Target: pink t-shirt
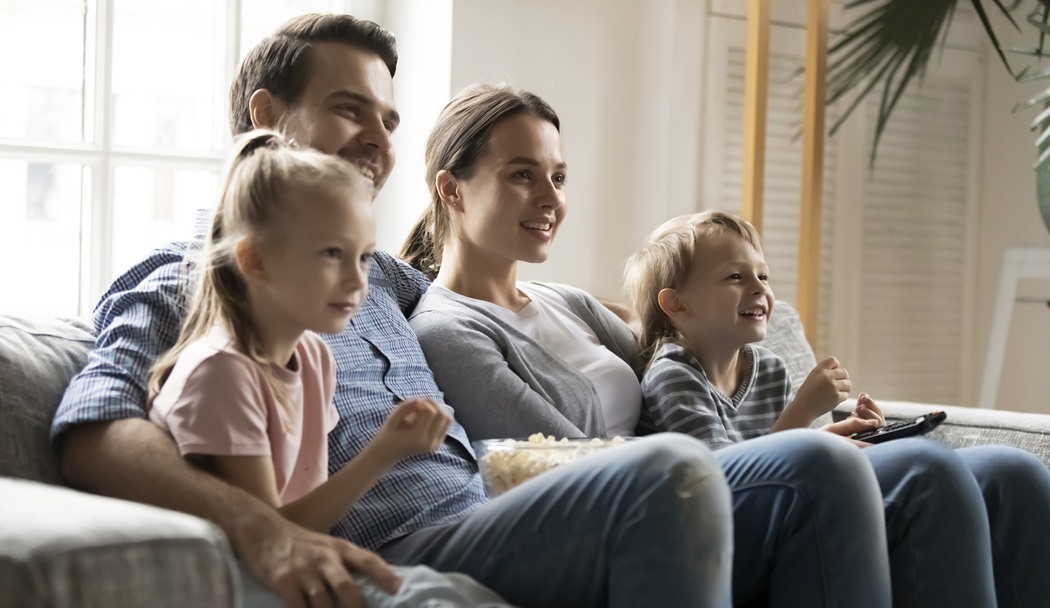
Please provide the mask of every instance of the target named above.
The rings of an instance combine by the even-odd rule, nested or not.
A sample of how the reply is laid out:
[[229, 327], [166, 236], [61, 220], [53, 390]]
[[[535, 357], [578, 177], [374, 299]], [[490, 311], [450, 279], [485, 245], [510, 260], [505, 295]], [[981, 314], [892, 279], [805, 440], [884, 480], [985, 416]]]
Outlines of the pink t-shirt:
[[327, 434], [339, 420], [333, 404], [335, 384], [335, 363], [327, 346], [317, 334], [306, 331], [297, 346], [292, 360], [287, 367], [271, 366], [286, 390], [288, 407], [282, 406], [276, 399], [259, 364], [236, 349], [227, 331], [218, 325], [205, 336], [185, 349], [154, 402], [149, 418], [171, 434], [183, 455], [193, 454], [223, 456], [270, 456], [273, 461], [279, 498], [282, 505], [297, 499], [327, 480]]

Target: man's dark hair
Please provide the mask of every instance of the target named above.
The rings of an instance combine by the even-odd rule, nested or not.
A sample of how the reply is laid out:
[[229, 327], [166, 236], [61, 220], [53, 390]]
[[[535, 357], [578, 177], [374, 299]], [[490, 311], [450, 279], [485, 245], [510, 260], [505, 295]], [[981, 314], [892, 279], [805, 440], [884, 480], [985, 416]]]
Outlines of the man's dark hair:
[[235, 136], [253, 129], [249, 108], [249, 100], [253, 92], [265, 88], [288, 105], [296, 103], [304, 90], [310, 74], [310, 50], [314, 43], [336, 42], [350, 45], [375, 54], [385, 63], [392, 77], [395, 73], [398, 56], [395, 37], [376, 23], [346, 14], [320, 14], [314, 13], [293, 18], [254, 47], [242, 61], [230, 89], [229, 114], [231, 132]]

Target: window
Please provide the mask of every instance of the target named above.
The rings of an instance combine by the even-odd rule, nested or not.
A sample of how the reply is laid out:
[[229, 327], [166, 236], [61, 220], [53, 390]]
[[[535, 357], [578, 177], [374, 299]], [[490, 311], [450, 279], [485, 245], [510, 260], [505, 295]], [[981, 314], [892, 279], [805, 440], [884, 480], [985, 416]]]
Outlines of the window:
[[[5, 84], [0, 98], [0, 241], [0, 309], [1, 313], [72, 316], [87, 313], [117, 274], [166, 241], [191, 239], [198, 210], [210, 207], [217, 196], [225, 149], [229, 143], [225, 98], [229, 83], [244, 52], [290, 17], [307, 12], [347, 12], [382, 23], [412, 24], [414, 19], [433, 19], [435, 7], [451, 15], [451, 1], [399, 0], [393, 2], [337, 0], [190, 0], [174, 3], [141, 2], [134, 0], [0, 0], [0, 54], [0, 80]], [[450, 47], [451, 31], [412, 43]], [[447, 101], [448, 87], [435, 89], [427, 107]], [[422, 124], [408, 137], [422, 141], [430, 124]], [[420, 181], [396, 173], [390, 180]], [[401, 114], [412, 115], [401, 102]], [[423, 28], [413, 27], [416, 39]]]

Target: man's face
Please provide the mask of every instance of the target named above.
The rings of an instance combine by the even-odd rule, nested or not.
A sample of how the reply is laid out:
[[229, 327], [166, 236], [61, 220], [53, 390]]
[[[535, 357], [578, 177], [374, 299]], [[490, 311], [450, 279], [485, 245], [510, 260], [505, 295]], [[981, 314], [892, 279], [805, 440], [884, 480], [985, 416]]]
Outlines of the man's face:
[[395, 157], [390, 136], [401, 120], [395, 108], [392, 77], [383, 61], [373, 53], [343, 43], [326, 42], [315, 44], [311, 51], [308, 81], [300, 98], [293, 105], [276, 104], [275, 127], [301, 145], [306, 145], [329, 154], [336, 154], [357, 165], [373, 183], [375, 193], [384, 185], [394, 165]]

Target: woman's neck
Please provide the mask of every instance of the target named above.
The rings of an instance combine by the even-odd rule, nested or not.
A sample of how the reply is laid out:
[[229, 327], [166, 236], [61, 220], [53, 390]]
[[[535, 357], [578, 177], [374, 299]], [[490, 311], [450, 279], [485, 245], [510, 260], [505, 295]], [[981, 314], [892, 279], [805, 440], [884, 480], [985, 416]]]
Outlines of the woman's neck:
[[530, 300], [516, 288], [516, 262], [495, 261], [481, 253], [466, 255], [457, 247], [446, 247], [444, 252], [440, 269], [433, 283], [467, 297], [492, 303], [518, 313]]

